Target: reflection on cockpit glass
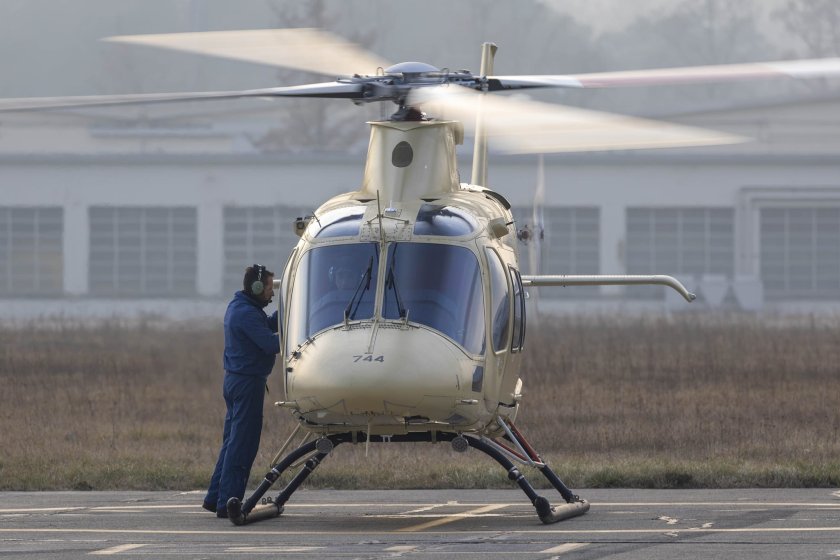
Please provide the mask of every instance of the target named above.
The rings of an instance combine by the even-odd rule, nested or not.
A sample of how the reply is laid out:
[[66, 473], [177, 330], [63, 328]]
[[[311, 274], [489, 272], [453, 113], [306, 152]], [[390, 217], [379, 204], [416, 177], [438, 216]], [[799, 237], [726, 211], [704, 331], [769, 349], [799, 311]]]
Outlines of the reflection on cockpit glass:
[[460, 236], [469, 234], [476, 230], [478, 225], [474, 217], [464, 210], [454, 207], [427, 203], [422, 205], [418, 211], [413, 234], [418, 235], [451, 236]]
[[410, 322], [423, 324], [448, 336], [474, 354], [484, 354], [484, 312], [480, 270], [476, 256], [467, 248], [458, 246], [428, 243], [394, 243], [389, 247], [386, 271], [386, 280], [382, 314], [385, 319], [406, 319]]
[[355, 208], [351, 207], [349, 208], [341, 208], [327, 212], [323, 215], [318, 217], [310, 222], [310, 227], [314, 227], [316, 231], [312, 235], [317, 238], [339, 237], [350, 236], [358, 236], [365, 210], [364, 207]]
[[352, 243], [313, 248], [302, 257], [294, 282], [293, 293], [291, 298], [289, 324], [289, 348], [294, 348], [311, 336], [326, 328], [343, 323], [346, 313], [349, 320], [369, 319], [373, 316], [378, 266], [378, 243]]

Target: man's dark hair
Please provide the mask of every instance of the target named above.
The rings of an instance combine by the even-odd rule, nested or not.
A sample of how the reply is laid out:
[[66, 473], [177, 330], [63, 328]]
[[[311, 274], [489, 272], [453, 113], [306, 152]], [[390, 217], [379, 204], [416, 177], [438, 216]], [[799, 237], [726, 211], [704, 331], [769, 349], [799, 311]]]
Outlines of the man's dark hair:
[[[258, 278], [260, 270], [259, 266], [248, 266], [246, 269], [243, 281], [243, 288], [246, 294], [251, 294], [251, 286]], [[265, 282], [266, 278], [270, 276], [275, 276], [274, 272], [271, 271], [266, 268], [263, 268], [262, 277], [263, 282]]]

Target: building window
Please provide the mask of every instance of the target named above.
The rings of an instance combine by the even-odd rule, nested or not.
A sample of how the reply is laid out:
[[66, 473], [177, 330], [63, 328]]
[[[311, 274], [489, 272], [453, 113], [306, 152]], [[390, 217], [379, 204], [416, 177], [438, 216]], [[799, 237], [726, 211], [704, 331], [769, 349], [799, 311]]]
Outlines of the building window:
[[197, 281], [197, 213], [195, 207], [90, 207], [89, 294], [100, 296], [136, 296], [140, 297], [163, 296], [195, 296]]
[[840, 208], [761, 208], [760, 213], [761, 278], [763, 283], [765, 298], [769, 300], [790, 299], [803, 299], [840, 298]]
[[[626, 265], [628, 274], [664, 274], [674, 276], [688, 284], [696, 283], [705, 275], [720, 275], [732, 280], [734, 273], [734, 210], [730, 208], [628, 208], [626, 216], [627, 237], [626, 248]], [[630, 296], [650, 299], [663, 298], [665, 288], [656, 286], [629, 286], [626, 291]]]
[[52, 296], [62, 295], [63, 287], [63, 210], [59, 207], [0, 207], [0, 295], [7, 296], [31, 295]]
[[223, 209], [224, 235], [224, 255], [223, 288], [226, 294], [242, 289], [242, 281], [246, 267], [256, 263], [262, 264], [275, 273], [278, 280], [289, 255], [299, 240], [293, 228], [294, 219], [313, 213], [310, 208], [286, 206], [266, 207], [248, 207], [228, 206]]
[[[548, 207], [543, 209], [544, 238], [541, 242], [537, 239], [526, 243], [519, 242], [520, 269], [523, 275], [536, 274], [566, 274], [579, 275], [598, 274], [600, 267], [600, 213], [597, 207]], [[580, 286], [565, 288], [540, 288], [540, 298], [560, 298], [591, 297], [598, 294], [598, 286]], [[518, 207], [512, 210], [515, 218], [517, 231], [526, 226], [534, 230], [533, 209]], [[537, 258], [538, 270], [533, 270], [532, 263]]]

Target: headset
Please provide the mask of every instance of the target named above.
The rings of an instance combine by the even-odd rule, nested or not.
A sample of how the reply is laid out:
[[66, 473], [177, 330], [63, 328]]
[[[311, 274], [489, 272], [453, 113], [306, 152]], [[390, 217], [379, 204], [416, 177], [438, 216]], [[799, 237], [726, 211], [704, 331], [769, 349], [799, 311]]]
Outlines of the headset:
[[266, 266], [254, 263], [251, 268], [257, 272], [257, 277], [255, 281], [251, 284], [251, 291], [252, 295], [258, 296], [262, 294], [265, 288], [263, 281], [263, 276], [266, 270]]

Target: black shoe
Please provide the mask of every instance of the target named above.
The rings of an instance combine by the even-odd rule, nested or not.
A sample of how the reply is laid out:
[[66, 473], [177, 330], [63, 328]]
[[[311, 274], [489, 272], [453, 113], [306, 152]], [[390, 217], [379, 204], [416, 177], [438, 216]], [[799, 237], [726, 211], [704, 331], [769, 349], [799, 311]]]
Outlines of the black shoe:
[[216, 513], [217, 509], [215, 503], [211, 503], [206, 501], [202, 503], [202, 508], [210, 512], [215, 513]]
[[226, 508], [221, 508], [216, 511], [216, 517], [219, 518], [223, 518], [227, 519], [228, 518], [228, 514]]

